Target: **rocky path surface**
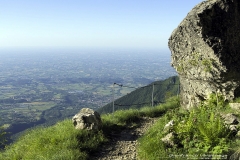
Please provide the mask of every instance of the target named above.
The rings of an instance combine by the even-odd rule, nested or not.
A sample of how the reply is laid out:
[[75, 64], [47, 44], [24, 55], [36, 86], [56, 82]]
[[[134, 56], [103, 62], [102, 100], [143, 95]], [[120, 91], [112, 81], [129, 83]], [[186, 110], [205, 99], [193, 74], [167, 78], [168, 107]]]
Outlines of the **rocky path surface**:
[[159, 118], [153, 118], [145, 117], [139, 122], [140, 124], [136, 127], [130, 127], [126, 129], [125, 129], [118, 133], [110, 134], [109, 142], [105, 144], [95, 153], [91, 155], [90, 160], [135, 160], [137, 159], [137, 155], [136, 148], [138, 143], [137, 139], [141, 137], [158, 119]]

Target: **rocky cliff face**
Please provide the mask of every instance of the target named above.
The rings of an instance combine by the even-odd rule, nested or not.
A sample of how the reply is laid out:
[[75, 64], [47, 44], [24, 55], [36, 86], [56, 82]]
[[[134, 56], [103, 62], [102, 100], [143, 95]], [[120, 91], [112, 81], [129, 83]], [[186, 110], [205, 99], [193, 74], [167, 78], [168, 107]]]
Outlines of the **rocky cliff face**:
[[179, 74], [181, 85], [181, 92], [182, 102], [185, 107], [189, 108], [198, 103], [202, 100], [207, 99], [209, 94], [218, 92], [224, 96], [226, 100], [230, 100], [237, 96], [240, 96], [240, 0], [209, 0], [200, 3], [191, 10], [186, 17], [173, 32], [169, 40], [169, 45], [172, 55], [172, 64]]

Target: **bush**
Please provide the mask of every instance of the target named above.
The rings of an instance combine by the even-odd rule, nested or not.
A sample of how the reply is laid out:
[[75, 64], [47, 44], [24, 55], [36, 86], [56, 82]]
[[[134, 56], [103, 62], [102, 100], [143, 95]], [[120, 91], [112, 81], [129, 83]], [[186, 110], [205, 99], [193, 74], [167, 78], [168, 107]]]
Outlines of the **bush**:
[[212, 155], [217, 155], [227, 153], [230, 146], [229, 139], [230, 141], [230, 131], [223, 121], [220, 115], [220, 111], [225, 109], [226, 105], [222, 96], [215, 95], [211, 95], [209, 100], [204, 103], [200, 106], [191, 110], [183, 119], [177, 117], [175, 118], [177, 123], [174, 128], [176, 133], [178, 134], [178, 138], [180, 139], [181, 143], [187, 151], [191, 154], [195, 154], [208, 153]]
[[[230, 149], [232, 146], [232, 140], [231, 133], [227, 126], [224, 123], [220, 115], [220, 113], [227, 110], [227, 105], [222, 96], [216, 95], [211, 95], [209, 100], [204, 102], [198, 107], [196, 107], [190, 110], [185, 110], [181, 108], [170, 110], [165, 114], [164, 118], [160, 119], [140, 140], [138, 152], [141, 159], [150, 159], [148, 160], [161, 159], [159, 157], [175, 159], [185, 159], [189, 158], [198, 159], [222, 159], [218, 156], [229, 154]], [[173, 147], [170, 147], [164, 144], [161, 140], [167, 133], [162, 132], [165, 126], [170, 120], [174, 120], [174, 125], [172, 131], [176, 133], [179, 144]], [[211, 157], [185, 157], [191, 155], [189, 156], [200, 155], [208, 155]], [[182, 157], [178, 156], [182, 155]]]
[[220, 114], [208, 109], [203, 106], [201, 106], [197, 109], [192, 110], [182, 121], [175, 120], [178, 122], [174, 128], [175, 132], [177, 133], [182, 145], [185, 147], [183, 148], [189, 152], [187, 153], [194, 154], [206, 153], [213, 154], [219, 154], [226, 153], [228, 150], [229, 146], [227, 143], [228, 138], [229, 140], [230, 131], [221, 118]]

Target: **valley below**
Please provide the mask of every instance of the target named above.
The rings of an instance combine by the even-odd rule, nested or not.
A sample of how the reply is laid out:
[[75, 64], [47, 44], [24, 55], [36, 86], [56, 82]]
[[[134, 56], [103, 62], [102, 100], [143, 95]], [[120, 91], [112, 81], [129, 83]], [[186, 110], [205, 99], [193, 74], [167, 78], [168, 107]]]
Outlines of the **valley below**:
[[129, 87], [116, 87], [114, 90], [114, 99], [119, 98], [131, 92], [137, 88], [147, 85], [155, 81], [164, 79], [177, 74], [170, 64], [170, 53], [150, 52], [124, 52], [76, 51], [52, 51], [51, 53], [32, 51], [23, 51], [19, 52], [7, 51], [5, 53], [1, 53], [0, 66], [0, 125], [3, 126], [10, 135], [16, 134], [26, 129], [40, 124], [49, 125], [55, 124], [58, 121], [66, 118], [70, 118], [78, 112], [82, 108], [87, 107], [95, 110], [109, 103], [113, 100], [113, 84], [116, 83], [124, 85]]

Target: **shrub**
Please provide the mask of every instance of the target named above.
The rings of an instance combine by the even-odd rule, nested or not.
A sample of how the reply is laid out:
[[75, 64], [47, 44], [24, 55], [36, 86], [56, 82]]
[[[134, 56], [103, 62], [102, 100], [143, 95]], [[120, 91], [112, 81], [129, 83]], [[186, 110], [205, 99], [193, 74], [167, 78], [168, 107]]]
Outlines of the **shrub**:
[[[159, 120], [140, 140], [140, 146], [139, 144], [138, 154], [141, 159], [147, 159], [152, 160], [157, 159], [161, 159], [160, 157], [171, 159], [219, 159], [224, 158], [218, 156], [227, 156], [232, 146], [232, 138], [234, 138], [230, 136], [231, 133], [227, 126], [224, 123], [219, 113], [227, 110], [227, 105], [222, 96], [218, 95], [210, 95], [210, 99], [204, 102], [198, 107], [196, 107], [190, 110], [185, 110], [181, 108], [172, 109], [167, 112], [164, 117]], [[174, 147], [170, 147], [164, 144], [161, 140], [167, 133], [162, 132], [165, 126], [170, 120], [174, 120], [174, 125], [172, 131], [176, 133], [179, 144]], [[193, 156], [195, 155], [199, 157], [185, 157], [188, 156]], [[204, 155], [209, 156], [204, 158]], [[198, 155], [203, 155], [202, 157]], [[240, 142], [237, 144], [240, 145]]]
[[226, 153], [228, 150], [229, 146], [227, 143], [228, 138], [229, 140], [230, 131], [221, 118], [219, 113], [217, 113], [212, 110], [210, 110], [204, 106], [200, 106], [198, 109], [194, 109], [185, 117], [183, 121], [178, 122], [175, 127], [175, 130], [178, 135], [178, 137], [180, 140], [185, 149], [190, 153], [195, 154], [204, 153], [215, 154], [219, 154]]
[[182, 119], [176, 118], [176, 122], [178, 122], [174, 128], [182, 144], [186, 150], [190, 153], [195, 154], [199, 153], [220, 154], [228, 152], [229, 146], [228, 140], [230, 139], [230, 131], [223, 121], [220, 115], [220, 111], [224, 109], [226, 105], [222, 96], [214, 95], [210, 95], [210, 99], [198, 107], [193, 109]]

